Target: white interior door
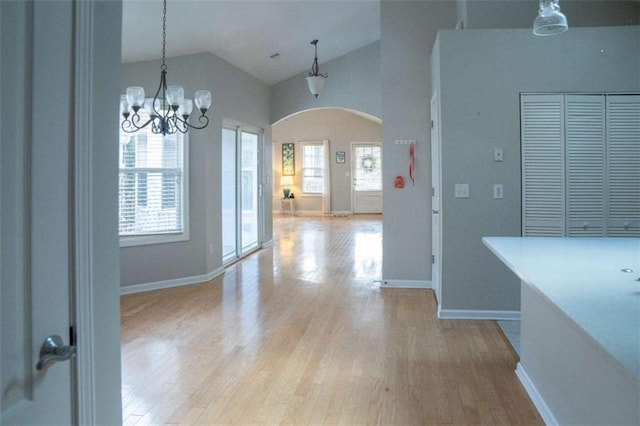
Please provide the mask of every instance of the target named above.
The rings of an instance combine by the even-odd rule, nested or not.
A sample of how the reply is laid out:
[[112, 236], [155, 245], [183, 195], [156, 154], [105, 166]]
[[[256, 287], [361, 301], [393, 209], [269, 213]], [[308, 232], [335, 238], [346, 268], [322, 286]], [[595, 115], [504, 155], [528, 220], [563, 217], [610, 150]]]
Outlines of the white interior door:
[[432, 287], [435, 293], [438, 304], [441, 307], [441, 245], [440, 200], [440, 187], [441, 183], [440, 172], [440, 161], [441, 163], [439, 124], [438, 106], [437, 93], [434, 93], [431, 102], [431, 155], [432, 177]]
[[0, 3], [0, 17], [2, 28], [0, 51], [1, 64], [0, 75], [2, 97], [0, 101], [0, 228], [2, 237], [0, 246], [1, 296], [1, 388], [0, 423], [5, 424], [72, 424], [72, 363], [56, 362], [41, 370], [36, 369], [42, 344], [49, 335], [60, 335], [64, 344], [69, 345], [72, 309], [70, 301], [70, 202], [69, 189], [70, 161], [69, 157], [70, 125], [70, 77], [72, 34], [72, 2], [4, 2]]
[[352, 177], [353, 181], [352, 190], [352, 197], [353, 213], [382, 213], [382, 148], [380, 143], [352, 143]]

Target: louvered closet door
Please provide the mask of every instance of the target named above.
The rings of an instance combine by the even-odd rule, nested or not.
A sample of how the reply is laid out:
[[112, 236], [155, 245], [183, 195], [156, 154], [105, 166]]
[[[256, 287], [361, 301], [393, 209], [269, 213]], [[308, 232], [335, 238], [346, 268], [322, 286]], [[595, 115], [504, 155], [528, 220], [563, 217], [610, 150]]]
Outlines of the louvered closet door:
[[523, 236], [563, 236], [565, 225], [565, 206], [564, 195], [565, 181], [564, 158], [564, 99], [562, 95], [521, 95], [521, 102], [522, 179], [523, 219]]
[[565, 100], [566, 134], [565, 150], [566, 160], [566, 212], [567, 216], [566, 236], [598, 237], [605, 236], [606, 230], [605, 165], [605, 103], [603, 95], [566, 95]]
[[640, 95], [609, 95], [607, 99], [608, 168], [609, 189], [608, 193], [609, 215], [608, 228], [609, 236], [621, 236], [640, 237]]

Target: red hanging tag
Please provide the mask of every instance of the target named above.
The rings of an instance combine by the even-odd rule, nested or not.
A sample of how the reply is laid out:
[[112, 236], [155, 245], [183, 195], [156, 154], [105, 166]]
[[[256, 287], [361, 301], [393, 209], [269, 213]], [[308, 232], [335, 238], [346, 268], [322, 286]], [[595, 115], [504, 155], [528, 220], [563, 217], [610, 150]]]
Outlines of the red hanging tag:
[[404, 188], [404, 178], [401, 176], [397, 176], [395, 179], [394, 183], [394, 187], [399, 189]]

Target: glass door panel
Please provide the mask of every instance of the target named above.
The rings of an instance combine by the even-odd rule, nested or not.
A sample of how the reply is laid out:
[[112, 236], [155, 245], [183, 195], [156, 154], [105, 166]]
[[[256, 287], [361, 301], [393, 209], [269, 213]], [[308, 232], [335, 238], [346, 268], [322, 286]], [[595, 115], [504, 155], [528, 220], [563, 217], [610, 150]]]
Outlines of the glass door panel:
[[258, 135], [253, 133], [241, 131], [241, 186], [241, 205], [242, 211], [241, 222], [241, 229], [242, 253], [243, 253], [258, 246], [259, 225], [258, 204], [259, 200], [258, 195]]
[[223, 262], [227, 262], [237, 257], [237, 247], [238, 246], [237, 235], [237, 160], [236, 162], [237, 131], [232, 129], [223, 128], [222, 136], [222, 218]]

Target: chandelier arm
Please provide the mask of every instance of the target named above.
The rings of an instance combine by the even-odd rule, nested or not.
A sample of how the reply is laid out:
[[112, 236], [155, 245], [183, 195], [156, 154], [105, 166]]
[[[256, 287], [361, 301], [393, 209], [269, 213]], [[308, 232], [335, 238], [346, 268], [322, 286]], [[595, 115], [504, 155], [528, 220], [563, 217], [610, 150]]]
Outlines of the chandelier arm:
[[200, 130], [206, 127], [209, 123], [209, 119], [206, 115], [202, 114], [198, 119], [199, 123], [203, 123], [202, 126], [198, 126], [190, 123], [186, 120], [180, 117], [176, 116], [176, 120], [184, 125], [186, 130], [191, 129]]
[[133, 133], [138, 131], [147, 126], [154, 121], [154, 117], [149, 118], [145, 123], [140, 126], [137, 124], [140, 120], [140, 116], [136, 113], [137, 114], [132, 115], [131, 120], [126, 120], [121, 123], [122, 130], [128, 133]]

